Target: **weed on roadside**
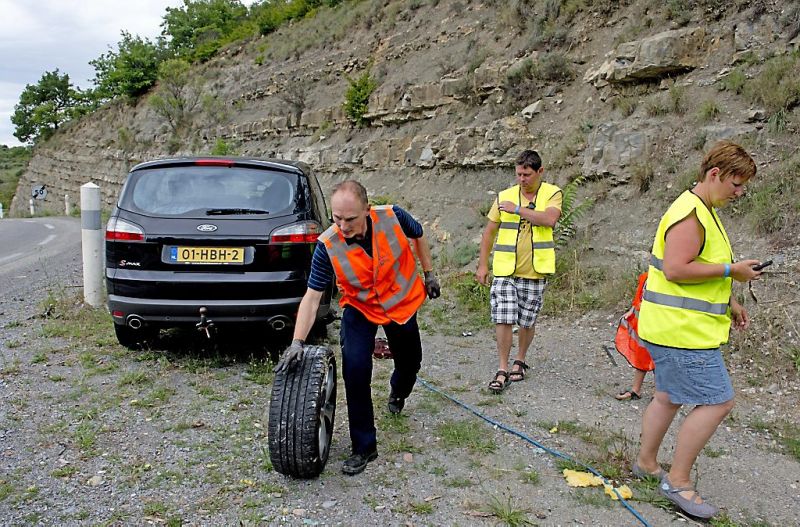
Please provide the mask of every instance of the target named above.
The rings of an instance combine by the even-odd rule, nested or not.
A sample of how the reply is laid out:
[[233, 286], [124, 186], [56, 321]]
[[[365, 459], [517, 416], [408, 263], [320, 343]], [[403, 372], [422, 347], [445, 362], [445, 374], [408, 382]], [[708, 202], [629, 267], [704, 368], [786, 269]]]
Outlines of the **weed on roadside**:
[[265, 386], [271, 386], [274, 378], [274, 365], [269, 359], [259, 359], [251, 357], [247, 370], [247, 378], [253, 382]]
[[447, 448], [465, 448], [475, 453], [487, 454], [496, 451], [497, 445], [493, 438], [489, 436], [489, 431], [484, 427], [476, 427], [474, 423], [469, 421], [454, 421], [450, 420], [440, 424], [437, 429], [437, 433], [441, 438], [443, 446]]
[[483, 508], [484, 511], [490, 513], [498, 519], [502, 524], [515, 527], [535, 525], [535, 523], [528, 519], [526, 510], [516, 508], [509, 495], [503, 500], [496, 496], [492, 496], [487, 504]]

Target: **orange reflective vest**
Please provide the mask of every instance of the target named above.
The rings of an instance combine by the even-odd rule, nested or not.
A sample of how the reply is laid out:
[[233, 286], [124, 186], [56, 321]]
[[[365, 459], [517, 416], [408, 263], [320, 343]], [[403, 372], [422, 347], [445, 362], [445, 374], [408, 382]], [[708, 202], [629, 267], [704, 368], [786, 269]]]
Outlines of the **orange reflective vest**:
[[341, 293], [340, 306], [350, 305], [362, 313], [369, 321], [380, 325], [392, 322], [404, 324], [415, 314], [424, 301], [426, 295], [424, 285], [417, 272], [416, 260], [408, 239], [403, 231], [390, 205], [372, 207], [370, 213], [372, 224], [372, 257], [359, 244], [348, 244], [337, 225], [330, 226], [318, 239], [324, 244], [336, 275], [337, 285]]
[[620, 319], [615, 338], [615, 345], [618, 352], [623, 355], [632, 367], [644, 371], [652, 371], [654, 368], [654, 364], [649, 353], [638, 335], [638, 316], [644, 290], [648, 274], [646, 272], [639, 275], [637, 290], [633, 300], [632, 306]]

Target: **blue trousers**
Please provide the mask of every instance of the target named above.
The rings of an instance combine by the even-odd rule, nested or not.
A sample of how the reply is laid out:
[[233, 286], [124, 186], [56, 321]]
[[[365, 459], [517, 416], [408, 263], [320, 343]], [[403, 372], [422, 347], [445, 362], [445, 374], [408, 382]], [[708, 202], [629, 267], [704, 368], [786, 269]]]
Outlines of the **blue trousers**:
[[[344, 380], [350, 432], [353, 453], [365, 454], [376, 450], [377, 441], [371, 390], [372, 368], [372, 357], [378, 325], [367, 320], [361, 312], [350, 306], [346, 306], [343, 311], [340, 334], [340, 340], [342, 351], [342, 374]], [[394, 370], [390, 380], [392, 396], [407, 398], [413, 389], [421, 364], [422, 354], [420, 335], [416, 315], [404, 324], [391, 323], [383, 326], [394, 361]]]

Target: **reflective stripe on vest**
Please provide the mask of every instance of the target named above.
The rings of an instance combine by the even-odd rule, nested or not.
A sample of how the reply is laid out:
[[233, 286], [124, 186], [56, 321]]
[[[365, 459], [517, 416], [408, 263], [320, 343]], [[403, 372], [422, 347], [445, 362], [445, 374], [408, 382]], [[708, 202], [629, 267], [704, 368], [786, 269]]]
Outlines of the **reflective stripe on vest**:
[[423, 302], [425, 297], [424, 286], [417, 273], [415, 257], [391, 206], [376, 206], [371, 209], [370, 216], [372, 223], [372, 258], [360, 245], [347, 243], [337, 226], [332, 226], [318, 238], [324, 243], [335, 272], [338, 286], [342, 293], [340, 306], [350, 305], [356, 308], [369, 320], [379, 325], [391, 322], [404, 323], [412, 316]]
[[[495, 276], [512, 276], [516, 268], [516, 253], [521, 215], [501, 211], [499, 228], [494, 250], [492, 265], [492, 271]], [[532, 260], [533, 270], [540, 274], [551, 274], [555, 272], [555, 244], [553, 240], [553, 231], [551, 227], [531, 225]], [[561, 190], [554, 185], [542, 182], [538, 190], [534, 206], [534, 210], [541, 212], [545, 210], [550, 199]], [[519, 206], [521, 201], [519, 184], [501, 192], [498, 196], [498, 203], [502, 201], [510, 201]]]
[[703, 248], [694, 261], [708, 263], [732, 263], [732, 251], [728, 237], [715, 211], [709, 210], [697, 196], [688, 191], [675, 200], [660, 221], [651, 253], [647, 284], [638, 319], [638, 334], [644, 340], [658, 345], [688, 349], [713, 349], [728, 341], [730, 326], [729, 306], [731, 286], [731, 278], [712, 278], [696, 284], [671, 282], [665, 277], [663, 260], [666, 233], [674, 225], [694, 213], [705, 231]]

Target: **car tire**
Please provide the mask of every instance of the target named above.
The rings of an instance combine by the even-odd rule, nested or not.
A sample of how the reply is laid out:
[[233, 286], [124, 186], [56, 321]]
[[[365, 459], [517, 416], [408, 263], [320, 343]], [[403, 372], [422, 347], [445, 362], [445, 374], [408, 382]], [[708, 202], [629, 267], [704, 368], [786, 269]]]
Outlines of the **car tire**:
[[316, 477], [322, 472], [327, 462], [333, 433], [337, 388], [335, 355], [329, 348], [321, 346], [305, 346], [303, 360], [292, 369], [276, 373], [274, 378], [269, 412], [268, 432], [270, 457], [274, 469], [281, 474], [304, 479]]
[[135, 330], [120, 324], [114, 324], [115, 333], [119, 344], [131, 350], [140, 350], [147, 347], [153, 343], [157, 337], [158, 333], [158, 329], [154, 328], [144, 327]]

